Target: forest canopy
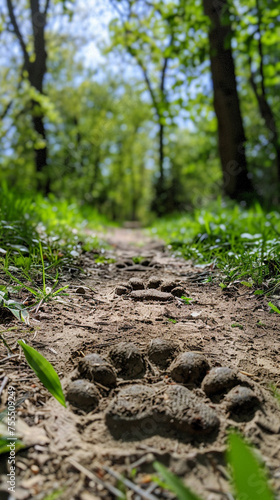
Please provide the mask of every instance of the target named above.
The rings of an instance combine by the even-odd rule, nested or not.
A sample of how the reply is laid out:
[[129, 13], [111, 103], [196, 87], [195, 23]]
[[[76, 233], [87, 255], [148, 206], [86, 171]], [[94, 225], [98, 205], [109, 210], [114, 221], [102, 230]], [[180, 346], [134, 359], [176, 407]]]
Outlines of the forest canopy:
[[51, 0], [4, 0], [1, 9], [1, 62], [0, 75], [2, 92], [0, 98], [0, 181], [22, 193], [38, 191], [45, 195], [52, 193], [58, 198], [75, 199], [81, 204], [89, 205], [113, 220], [151, 220], [151, 214], [160, 215], [193, 210], [197, 206], [203, 207], [222, 194], [247, 206], [257, 200], [267, 208], [277, 207], [280, 178], [280, 61], [280, 9], [278, 0], [240, 0], [179, 0], [162, 2], [154, 0], [67, 1]]

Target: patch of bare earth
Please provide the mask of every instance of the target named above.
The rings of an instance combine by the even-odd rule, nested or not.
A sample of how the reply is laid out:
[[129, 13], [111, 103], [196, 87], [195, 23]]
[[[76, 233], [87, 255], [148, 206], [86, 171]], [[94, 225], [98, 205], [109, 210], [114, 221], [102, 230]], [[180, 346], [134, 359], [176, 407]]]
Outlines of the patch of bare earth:
[[[17, 407], [18, 431], [29, 448], [17, 454], [17, 488], [13, 498], [19, 500], [42, 499], [55, 490], [61, 490], [58, 498], [84, 500], [117, 498], [120, 486], [113, 474], [119, 473], [132, 480], [138, 492], [127, 487], [127, 499], [175, 498], [155, 485], [151, 479], [153, 460], [159, 460], [184, 479], [190, 487], [207, 500], [223, 500], [230, 490], [224, 455], [227, 431], [233, 427], [240, 430], [260, 452], [269, 468], [272, 486], [280, 492], [280, 408], [269, 390], [269, 383], [280, 383], [279, 366], [280, 334], [278, 316], [270, 313], [265, 299], [256, 296], [241, 284], [224, 291], [216, 284], [204, 282], [211, 271], [195, 267], [182, 259], [173, 257], [160, 242], [151, 241], [140, 230], [113, 230], [109, 237], [115, 264], [96, 265], [89, 253], [83, 256], [83, 268], [87, 274], [76, 277], [66, 275], [64, 284], [70, 284], [70, 294], [63, 304], [52, 302], [43, 306], [32, 323], [33, 330], [25, 328], [7, 332], [7, 328], [16, 324], [3, 318], [1, 327], [10, 345], [15, 346], [16, 339], [23, 337], [52, 363], [60, 376], [69, 401], [65, 409], [47, 393], [22, 357], [8, 357], [2, 347], [0, 376], [10, 380], [2, 392], [2, 409], [6, 406], [8, 385], [14, 385], [18, 399], [27, 398]], [[6, 474], [6, 458], [1, 458], [2, 496], [7, 489]], [[179, 298], [183, 295], [194, 300], [188, 304]], [[142, 257], [136, 265], [132, 257]]]

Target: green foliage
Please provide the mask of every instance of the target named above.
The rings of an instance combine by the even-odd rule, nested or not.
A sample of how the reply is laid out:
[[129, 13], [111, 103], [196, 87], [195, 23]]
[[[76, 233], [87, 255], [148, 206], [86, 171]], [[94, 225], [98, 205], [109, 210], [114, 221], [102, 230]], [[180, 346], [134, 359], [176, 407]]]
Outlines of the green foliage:
[[277, 309], [277, 305], [276, 307], [272, 302], [269, 302], [268, 305], [270, 306], [271, 310], [279, 314], [280, 314], [280, 311], [278, 307]]
[[221, 269], [226, 277], [220, 287], [226, 287], [228, 283], [237, 279], [247, 278], [252, 280], [252, 284], [262, 284], [265, 280], [269, 280], [270, 285], [277, 284], [280, 278], [280, 272], [279, 253], [280, 249], [279, 236], [280, 228], [279, 215], [276, 211], [267, 213], [258, 205], [246, 210], [236, 205], [218, 202], [209, 206], [208, 210], [196, 210], [190, 214], [175, 218], [165, 219], [157, 222], [151, 229], [153, 234], [165, 239], [172, 248], [188, 259], [192, 259], [200, 264], [213, 263]]
[[[208, 33], [209, 22], [203, 13], [203, 2], [174, 0], [146, 2], [130, 1], [112, 2], [109, 9], [107, 41], [100, 45], [103, 59], [97, 70], [89, 60], [83, 61], [85, 44], [94, 42], [92, 31], [83, 32], [83, 41], [74, 35], [81, 20], [73, 2], [56, 1], [57, 7], [49, 10], [46, 40], [48, 77], [45, 81], [43, 94], [35, 89], [28, 80], [16, 47], [17, 40], [12, 32], [3, 23], [2, 54], [11, 51], [11, 58], [1, 57], [0, 78], [2, 92], [0, 98], [0, 160], [1, 164], [0, 181], [6, 180], [8, 186], [16, 186], [20, 205], [26, 203], [26, 193], [35, 189], [39, 177], [48, 176], [51, 190], [58, 197], [65, 197], [69, 202], [78, 197], [80, 205], [89, 205], [94, 218], [98, 212], [114, 220], [133, 220], [152, 221], [149, 209], [155, 203], [155, 187], [158, 181], [158, 145], [155, 139], [160, 124], [164, 126], [164, 190], [162, 203], [166, 213], [189, 210], [196, 206], [204, 207], [221, 193], [221, 176], [217, 143], [217, 125], [214, 113], [210, 76]], [[257, 194], [271, 206], [278, 204], [277, 143], [279, 147], [280, 114], [279, 85], [279, 7], [275, 0], [246, 1], [229, 1], [235, 65], [247, 140], [246, 153]], [[48, 145], [49, 161], [44, 173], [36, 174], [34, 166], [34, 151]], [[31, 101], [44, 116], [47, 138], [34, 132], [31, 114]], [[20, 27], [31, 21], [26, 2], [20, 1], [16, 11]], [[266, 103], [271, 107], [273, 120], [265, 119], [260, 111], [260, 104], [257, 96], [266, 98]], [[22, 229], [15, 224], [12, 229], [7, 229], [11, 237], [11, 245], [27, 246], [16, 235]], [[30, 57], [34, 59], [34, 48], [30, 38], [27, 45]], [[66, 22], [63, 30], [58, 32], [54, 27], [62, 20]], [[257, 95], [250, 82], [253, 73], [257, 88]], [[97, 8], [91, 15], [97, 20], [100, 14]], [[3, 19], [9, 16], [4, 5]], [[0, 227], [0, 254], [1, 250], [1, 232], [5, 229]], [[260, 40], [263, 55], [261, 64]], [[48, 225], [47, 215], [44, 224]]]
[[18, 343], [22, 348], [27, 361], [32, 370], [34, 371], [40, 380], [43, 384], [54, 397], [58, 400], [60, 404], [66, 407], [65, 399], [59, 378], [56, 372], [53, 367], [40, 353], [30, 346], [27, 345], [23, 340], [19, 340]]
[[29, 322], [29, 316], [28, 312], [24, 306], [20, 303], [14, 300], [9, 299], [9, 293], [6, 286], [1, 285], [0, 288], [0, 311], [2, 307], [3, 308], [8, 310], [19, 320], [23, 322], [28, 324]]
[[164, 488], [169, 490], [176, 494], [178, 500], [202, 500], [198, 496], [193, 493], [182, 481], [168, 470], [168, 469], [158, 462], [154, 462], [154, 467], [157, 471], [163, 478], [165, 482], [163, 482], [157, 478], [153, 478], [158, 484]]
[[249, 500], [254, 500], [258, 499], [263, 500], [273, 500], [274, 496], [268, 484], [267, 478], [263, 468], [250, 448], [244, 442], [240, 436], [236, 434], [231, 434], [229, 438], [228, 461], [231, 467], [233, 483], [236, 496], [236, 500], [240, 500], [245, 497]]
[[192, 303], [196, 301], [195, 300], [189, 297], [183, 296], [182, 295], [181, 300], [183, 300], [187, 305]]
[[[0, 455], [7, 453], [9, 453], [11, 448], [10, 447], [9, 445], [11, 444], [11, 439], [10, 437], [0, 436]], [[15, 443], [15, 450], [16, 452], [23, 448], [24, 448], [24, 444], [21, 441], [17, 439], [14, 443]]]

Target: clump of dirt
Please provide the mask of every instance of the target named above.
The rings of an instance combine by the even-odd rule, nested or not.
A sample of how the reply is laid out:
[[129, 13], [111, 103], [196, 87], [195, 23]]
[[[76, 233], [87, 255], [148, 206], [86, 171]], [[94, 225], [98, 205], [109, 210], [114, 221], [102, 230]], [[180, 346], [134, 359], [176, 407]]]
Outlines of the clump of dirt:
[[205, 356], [199, 353], [193, 352], [184, 352], [179, 355], [173, 362], [170, 368], [170, 374], [173, 380], [180, 383], [187, 384], [192, 384], [199, 385], [204, 378], [206, 374], [209, 370], [210, 366]]
[[205, 393], [209, 396], [211, 396], [223, 394], [241, 382], [241, 378], [237, 371], [228, 367], [216, 367], [218, 368], [213, 368], [205, 378], [203, 382], [203, 389]]
[[179, 350], [179, 345], [172, 341], [158, 338], [152, 340], [149, 346], [148, 351], [148, 356], [150, 361], [162, 369], [166, 369], [171, 362], [174, 358], [176, 354]]
[[128, 283], [129, 283], [130, 287], [134, 290], [143, 290], [145, 288], [143, 280], [137, 277], [134, 277], [130, 279]]
[[137, 300], [158, 301], [162, 302], [171, 301], [173, 298], [172, 294], [155, 289], [146, 289], [142, 290], [139, 290], [131, 292], [130, 297], [133, 299]]
[[95, 385], [85, 380], [81, 379], [78, 379], [69, 383], [67, 390], [67, 399], [72, 405], [88, 412], [92, 411], [98, 406], [99, 402], [99, 393]]
[[110, 350], [109, 355], [113, 363], [117, 370], [119, 376], [126, 378], [135, 378], [143, 376], [145, 369], [145, 362], [143, 357], [141, 353], [137, 347], [132, 343], [121, 342]]
[[237, 417], [235, 416], [245, 419], [249, 416], [250, 419], [258, 407], [259, 407], [260, 403], [258, 396], [254, 392], [253, 390], [248, 387], [240, 386], [236, 386], [227, 394], [225, 398], [226, 408], [232, 418]]
[[94, 353], [88, 355], [81, 359], [78, 365], [78, 368], [80, 375], [87, 378], [93, 382], [96, 382], [103, 385], [107, 387], [114, 387], [116, 384], [116, 374], [112, 366], [108, 363], [100, 356]]

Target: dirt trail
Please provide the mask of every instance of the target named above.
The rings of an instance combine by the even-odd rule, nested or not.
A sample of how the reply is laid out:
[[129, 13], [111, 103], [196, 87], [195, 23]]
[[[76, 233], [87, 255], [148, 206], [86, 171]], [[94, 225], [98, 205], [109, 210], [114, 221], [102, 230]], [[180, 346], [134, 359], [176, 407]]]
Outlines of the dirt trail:
[[[174, 498], [152, 484], [149, 476], [153, 471], [152, 463], [156, 459], [166, 464], [204, 499], [219, 500], [226, 499], [229, 488], [224, 458], [227, 428], [238, 428], [261, 452], [269, 468], [273, 486], [280, 492], [280, 409], [268, 389], [269, 382], [280, 384], [279, 361], [280, 335], [277, 315], [270, 313], [265, 300], [256, 296], [239, 283], [224, 291], [214, 282], [205, 283], [211, 269], [200, 269], [182, 259], [172, 256], [162, 242], [152, 240], [140, 230], [115, 229], [105, 236], [112, 246], [107, 256], [117, 259], [114, 264], [95, 265], [90, 253], [83, 256], [83, 265], [86, 275], [75, 277], [70, 269], [62, 284], [71, 284], [70, 295], [63, 305], [53, 302], [43, 307], [35, 320], [36, 336], [30, 334], [29, 343], [50, 360], [60, 374], [69, 403], [65, 410], [42, 387], [23, 359], [13, 358], [3, 362], [1, 370], [16, 388], [18, 398], [29, 395], [18, 411], [19, 424], [32, 426], [32, 432], [21, 430], [31, 447], [18, 455], [18, 485], [15, 499], [44, 499], [47, 493], [62, 488], [60, 499], [91, 500], [98, 498], [117, 498], [116, 490], [110, 493], [105, 483], [117, 488], [117, 482], [104, 467], [110, 468], [130, 478], [132, 469], [138, 470], [133, 480], [145, 493], [146, 498]], [[20, 335], [10, 331], [9, 342], [16, 340]], [[140, 499], [141, 495], [129, 493], [127, 498]], [[181, 296], [189, 297], [191, 301], [182, 301]], [[8, 394], [3, 392], [3, 405]], [[2, 490], [6, 488], [3, 474]]]

